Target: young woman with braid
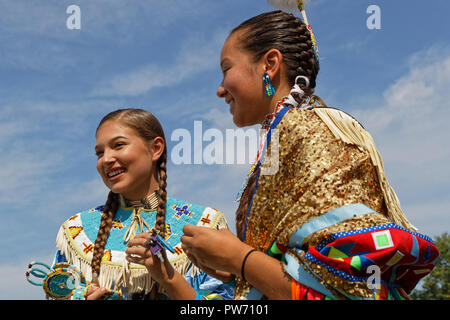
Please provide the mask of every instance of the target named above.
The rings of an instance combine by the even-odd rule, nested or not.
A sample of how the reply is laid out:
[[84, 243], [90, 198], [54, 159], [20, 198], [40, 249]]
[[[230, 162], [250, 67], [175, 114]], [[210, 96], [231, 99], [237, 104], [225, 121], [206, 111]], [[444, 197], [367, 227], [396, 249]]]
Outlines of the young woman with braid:
[[279, 10], [262, 14], [247, 20], [232, 31], [222, 48], [221, 61], [223, 80], [216, 94], [229, 104], [234, 123], [239, 127], [261, 124], [267, 130], [265, 147], [259, 153], [242, 193], [236, 215], [237, 237], [228, 230], [214, 230], [185, 225], [181, 240], [183, 249], [195, 264], [213, 274], [213, 270], [236, 278], [235, 299], [401, 299], [405, 299], [420, 279], [431, 271], [439, 255], [430, 238], [419, 234], [404, 216], [398, 200], [385, 175], [381, 158], [369, 133], [354, 118], [339, 110], [327, 107], [321, 99], [313, 94], [319, 69], [318, 55], [308, 27], [303, 21], [291, 14]]
[[[87, 299], [96, 299], [104, 297], [105, 289], [121, 292], [124, 297], [130, 299], [228, 299], [232, 297], [233, 287], [209, 276], [192, 264], [181, 248], [180, 241], [183, 226], [189, 224], [218, 229], [227, 228], [226, 220], [218, 210], [185, 202], [168, 196], [166, 190], [167, 169], [167, 151], [163, 129], [158, 121], [150, 112], [140, 109], [122, 109], [110, 113], [101, 120], [96, 132], [97, 170], [110, 191], [105, 205], [76, 214], [65, 222], [61, 227], [57, 237], [57, 246], [58, 250], [55, 262], [68, 262], [80, 268], [92, 286], [87, 292]], [[173, 248], [173, 252], [163, 250], [161, 256], [162, 260], [151, 252], [148, 240], [154, 227], [166, 243]]]

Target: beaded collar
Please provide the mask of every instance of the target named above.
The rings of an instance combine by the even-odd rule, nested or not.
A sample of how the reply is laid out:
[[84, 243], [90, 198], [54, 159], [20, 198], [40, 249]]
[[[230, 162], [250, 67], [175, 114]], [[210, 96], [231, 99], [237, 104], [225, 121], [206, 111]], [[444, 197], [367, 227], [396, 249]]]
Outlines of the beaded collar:
[[156, 210], [158, 206], [158, 196], [157, 191], [155, 191], [145, 198], [138, 200], [132, 201], [127, 199], [122, 196], [120, 197], [121, 199], [122, 205], [125, 207], [138, 207], [143, 208], [149, 210]]

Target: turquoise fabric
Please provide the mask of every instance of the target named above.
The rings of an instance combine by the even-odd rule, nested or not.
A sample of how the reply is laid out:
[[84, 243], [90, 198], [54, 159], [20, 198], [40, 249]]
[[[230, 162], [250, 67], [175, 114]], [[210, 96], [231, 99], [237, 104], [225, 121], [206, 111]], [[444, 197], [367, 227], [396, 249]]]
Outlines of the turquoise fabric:
[[[182, 235], [182, 228], [187, 224], [195, 225], [201, 217], [203, 211], [207, 207], [193, 204], [169, 197], [166, 208], [166, 226], [170, 231], [166, 242], [173, 247], [179, 243]], [[132, 222], [133, 216], [133, 208], [119, 208], [114, 219], [117, 223], [121, 223], [122, 228], [112, 228], [112, 229], [105, 248], [120, 251], [125, 251], [127, 247], [125, 242], [123, 241], [126, 231]], [[97, 209], [83, 211], [80, 216], [85, 233], [92, 242], [95, 242], [99, 228], [101, 216], [101, 212], [98, 207]], [[155, 225], [156, 211], [141, 210], [140, 214], [151, 228]], [[143, 232], [148, 232], [148, 230], [142, 230], [138, 227], [136, 234]]]
[[374, 213], [374, 211], [368, 207], [362, 204], [356, 203], [358, 204], [351, 204], [340, 207], [330, 211], [306, 223], [295, 232], [291, 237], [289, 241], [289, 248], [301, 248], [303, 244], [303, 240], [307, 237], [313, 233], [353, 217], [359, 216], [371, 213]]

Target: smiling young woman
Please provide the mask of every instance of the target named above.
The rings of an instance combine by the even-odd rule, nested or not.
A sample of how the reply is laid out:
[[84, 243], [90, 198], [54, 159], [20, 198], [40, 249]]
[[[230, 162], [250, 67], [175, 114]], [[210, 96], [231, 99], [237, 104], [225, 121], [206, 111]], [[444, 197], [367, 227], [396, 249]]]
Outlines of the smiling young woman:
[[157, 137], [151, 141], [147, 142], [140, 138], [135, 130], [120, 123], [120, 120], [109, 120], [101, 125], [97, 132], [97, 143], [95, 147], [95, 151], [98, 158], [97, 163], [97, 169], [105, 184], [112, 192], [123, 195], [126, 199], [133, 200], [138, 200], [143, 198], [158, 188], [158, 181], [156, 167], [156, 163], [163, 153], [165, 145], [163, 138]]
[[[120, 109], [107, 115], [101, 120], [96, 132], [95, 152], [97, 156], [97, 170], [106, 186], [111, 190], [104, 206], [100, 206], [74, 215], [62, 225], [57, 237], [57, 254], [54, 263], [65, 262], [76, 265], [95, 286], [87, 292], [87, 299], [101, 299], [105, 292], [102, 288], [118, 291], [127, 299], [228, 299], [232, 297], [234, 283], [225, 284], [221, 281], [214, 279], [193, 265], [181, 248], [180, 239], [182, 228], [188, 224], [217, 229], [228, 228], [227, 223], [223, 215], [215, 209], [178, 200], [167, 195], [166, 188], [167, 171], [166, 167], [167, 153], [164, 133], [161, 125], [154, 115], [142, 109]], [[152, 253], [150, 238], [154, 235], [153, 230], [157, 230], [159, 235], [172, 250]]]
[[[318, 52], [311, 29], [307, 22], [283, 11], [272, 11], [250, 18], [232, 30], [221, 51], [221, 64], [223, 79], [216, 93], [229, 104], [234, 123], [239, 127], [258, 124], [267, 132], [265, 141], [244, 185], [236, 215], [237, 237], [228, 230], [216, 230], [185, 226], [181, 240], [184, 251], [205, 270], [216, 270], [236, 276], [235, 299], [405, 299], [420, 279], [431, 271], [439, 256], [439, 251], [429, 238], [419, 234], [403, 213], [398, 198], [387, 180], [382, 161], [371, 136], [355, 119], [344, 112], [327, 106], [314, 92], [319, 66]], [[278, 171], [274, 174], [264, 174], [262, 169], [270, 167], [272, 159], [258, 156], [276, 147], [279, 151]], [[378, 288], [371, 287], [370, 278], [374, 266], [379, 269]], [[270, 1], [292, 3], [304, 14], [303, 1]]]
[[[233, 121], [238, 127], [249, 126], [262, 123], [266, 115], [272, 113], [275, 104], [283, 97], [283, 93], [289, 92], [290, 88], [287, 81], [282, 77], [285, 73], [285, 65], [283, 62], [283, 56], [279, 50], [275, 49], [270, 50], [262, 57], [255, 61], [254, 56], [249, 54], [242, 46], [242, 38], [245, 34], [245, 30], [238, 30], [229, 36], [224, 45], [221, 52], [221, 67], [223, 75], [223, 79], [217, 91], [217, 95], [221, 98], [224, 98], [226, 103], [230, 105], [230, 112], [233, 116]], [[264, 86], [261, 80], [264, 73], [268, 74], [277, 90], [275, 94], [268, 99], [264, 95]]]

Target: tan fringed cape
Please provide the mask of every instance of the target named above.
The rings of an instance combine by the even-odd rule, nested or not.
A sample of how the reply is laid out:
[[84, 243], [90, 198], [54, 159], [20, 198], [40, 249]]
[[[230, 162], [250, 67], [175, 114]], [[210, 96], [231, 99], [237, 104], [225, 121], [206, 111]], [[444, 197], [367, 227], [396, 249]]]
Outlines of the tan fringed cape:
[[[130, 297], [135, 293], [150, 292], [154, 284], [150, 274], [144, 266], [128, 263], [125, 258], [126, 245], [136, 234], [149, 231], [155, 224], [156, 210], [124, 206], [124, 201], [116, 213], [110, 235], [107, 241], [99, 275], [100, 286], [120, 292]], [[201, 271], [193, 265], [181, 248], [180, 238], [183, 234], [182, 227], [187, 224], [202, 226], [217, 229], [228, 228], [226, 220], [222, 213], [215, 209], [189, 203], [169, 197], [166, 208], [166, 241], [174, 248], [175, 253], [167, 252], [168, 259], [174, 267], [180, 274], [185, 275], [189, 268], [192, 267], [192, 276]], [[68, 262], [78, 267], [89, 282], [92, 278], [91, 263], [94, 244], [99, 229], [101, 214], [104, 207], [99, 207], [78, 213], [63, 223], [57, 235], [56, 246], [65, 257]]]
[[[276, 121], [280, 121], [271, 130], [278, 130], [278, 169], [276, 174], [261, 174], [261, 169], [273, 166], [271, 154], [274, 142], [273, 133], [263, 164], [252, 173], [254, 183], [248, 183], [238, 210], [249, 207], [245, 214], [245, 227], [242, 234], [245, 242], [260, 251], [269, 253], [274, 244], [287, 250], [285, 253], [298, 267], [295, 272], [309, 275], [336, 299], [351, 297], [369, 299], [375, 296], [363, 281], [336, 275], [325, 266], [304, 258], [305, 252], [327, 240], [333, 234], [344, 231], [374, 229], [381, 225], [394, 223], [413, 234], [417, 230], [408, 221], [402, 211], [397, 197], [388, 182], [385, 174], [382, 160], [371, 136], [358, 122], [344, 112], [331, 108], [318, 107], [309, 109], [297, 108], [290, 108], [281, 116], [277, 115]], [[335, 209], [357, 204], [366, 211], [315, 230], [299, 243], [293, 240], [297, 233], [311, 227], [308, 223]], [[238, 278], [236, 284], [235, 299], [249, 299], [260, 298], [250, 284]], [[339, 255], [334, 253], [323, 259], [334, 259], [339, 263], [351, 259], [350, 253]], [[367, 260], [361, 254], [359, 264], [352, 260], [353, 266], [361, 268]]]

